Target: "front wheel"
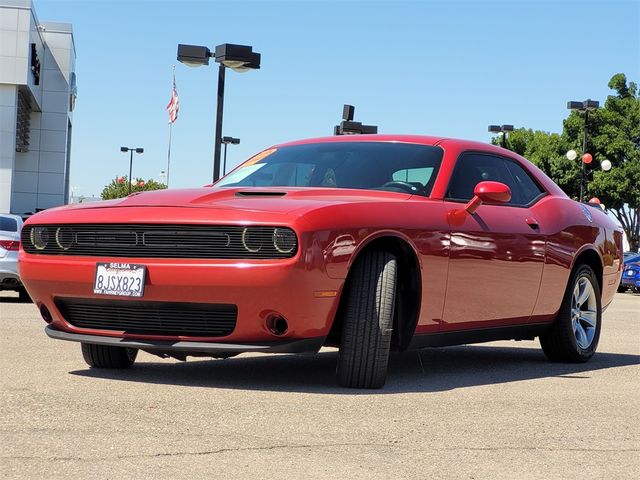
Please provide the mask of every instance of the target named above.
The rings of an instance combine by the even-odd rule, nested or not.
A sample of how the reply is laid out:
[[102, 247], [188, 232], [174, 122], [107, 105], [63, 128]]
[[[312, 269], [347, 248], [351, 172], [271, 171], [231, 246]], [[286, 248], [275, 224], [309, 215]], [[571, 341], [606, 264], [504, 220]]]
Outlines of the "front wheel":
[[99, 368], [125, 369], [131, 367], [134, 363], [139, 350], [132, 348], [118, 347], [81, 343], [83, 357], [85, 361], [90, 367]]
[[576, 363], [588, 361], [595, 354], [600, 334], [602, 317], [600, 287], [593, 271], [589, 266], [584, 264], [576, 267], [572, 273], [557, 317], [550, 330], [544, 334], [540, 336], [540, 343], [545, 354], [549, 360], [560, 362], [572, 362]]
[[339, 384], [346, 387], [357, 388], [382, 388], [386, 379], [396, 297], [397, 262], [395, 256], [387, 252], [379, 251], [367, 251], [357, 260], [349, 280], [338, 362], [337, 375]]
[[21, 287], [18, 291], [19, 297], [19, 301], [21, 302], [28, 303], [32, 303], [32, 301], [29, 295], [24, 287]]

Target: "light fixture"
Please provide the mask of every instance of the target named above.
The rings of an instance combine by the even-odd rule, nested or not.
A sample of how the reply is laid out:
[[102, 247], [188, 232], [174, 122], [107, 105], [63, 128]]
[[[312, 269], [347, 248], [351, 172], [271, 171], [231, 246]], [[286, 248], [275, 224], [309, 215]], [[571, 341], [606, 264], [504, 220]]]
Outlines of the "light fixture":
[[221, 150], [225, 76], [225, 69], [228, 68], [241, 73], [251, 70], [260, 69], [261, 54], [253, 51], [251, 46], [231, 44], [224, 44], [216, 46], [213, 53], [205, 46], [178, 44], [177, 60], [189, 66], [209, 65], [209, 58], [214, 57], [216, 63], [219, 63], [216, 122], [215, 133], [213, 176], [213, 182], [217, 181], [220, 177]]
[[514, 129], [514, 125], [488, 125], [488, 131], [492, 133], [496, 133], [500, 137], [500, 141], [501, 147], [506, 148], [507, 132], [512, 132]]

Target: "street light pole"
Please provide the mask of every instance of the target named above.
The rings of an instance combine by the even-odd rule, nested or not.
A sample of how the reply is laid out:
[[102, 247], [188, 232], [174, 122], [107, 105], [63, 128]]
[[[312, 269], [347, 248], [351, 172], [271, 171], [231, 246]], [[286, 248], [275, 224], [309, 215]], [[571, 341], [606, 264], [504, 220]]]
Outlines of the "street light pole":
[[212, 178], [214, 183], [220, 178], [220, 162], [222, 132], [223, 110], [224, 97], [225, 75], [225, 67], [221, 62], [219, 66], [218, 79], [216, 123], [215, 132], [214, 161], [213, 172]]
[[239, 144], [241, 139], [227, 136], [221, 138], [221, 143], [225, 145], [224, 152], [223, 173], [223, 177], [226, 173], [227, 157], [227, 148], [228, 144]]
[[[588, 124], [588, 110], [585, 110], [584, 126], [583, 133], [583, 156], [587, 150], [587, 136]], [[585, 169], [585, 162], [581, 160], [581, 172], [580, 195], [580, 202], [582, 202], [584, 198], [584, 191]]]
[[130, 167], [128, 181], [129, 186], [128, 187], [128, 194], [131, 194], [131, 187], [132, 167], [133, 155], [134, 151], [139, 154], [142, 154], [144, 151], [144, 149], [139, 147], [124, 147], [124, 146], [120, 148], [120, 151], [126, 153], [126, 152], [130, 152]]
[[497, 133], [500, 137], [500, 144], [502, 148], [507, 148], [506, 142], [507, 132], [510, 132], [514, 130], [514, 125], [488, 125], [488, 131], [492, 133]]
[[217, 105], [214, 146], [213, 179], [214, 184], [220, 177], [220, 165], [224, 94], [225, 68], [230, 68], [237, 72], [244, 72], [260, 68], [261, 54], [252, 51], [252, 46], [229, 44], [217, 45], [213, 54], [208, 47], [202, 46], [178, 44], [177, 58], [180, 62], [190, 66], [195, 67], [209, 64], [209, 58], [214, 57], [215, 61], [219, 63]]
[[131, 191], [131, 187], [132, 169], [133, 154], [134, 150], [132, 149], [130, 149], [130, 167], [128, 179], [129, 180], [128, 185], [128, 192], [130, 195]]
[[584, 200], [585, 172], [585, 157], [587, 154], [588, 116], [589, 110], [594, 110], [599, 108], [599, 102], [589, 99], [586, 100], [581, 102], [579, 101], [570, 101], [566, 104], [568, 109], [584, 113], [583, 144], [581, 162], [580, 196], [578, 201], [583, 202]]

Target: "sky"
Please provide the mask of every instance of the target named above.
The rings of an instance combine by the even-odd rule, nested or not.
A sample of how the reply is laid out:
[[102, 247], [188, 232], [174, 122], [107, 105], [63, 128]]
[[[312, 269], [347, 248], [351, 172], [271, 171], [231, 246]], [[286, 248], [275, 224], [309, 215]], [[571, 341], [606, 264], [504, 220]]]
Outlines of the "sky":
[[165, 108], [171, 96], [173, 64], [180, 104], [179, 118], [173, 126], [169, 188], [196, 187], [211, 183], [212, 174], [218, 64], [193, 69], [176, 61], [178, 43], [214, 46], [224, 43], [250, 45], [263, 56], [260, 70], [241, 73], [226, 71], [223, 135], [241, 138], [241, 144], [228, 146], [228, 163], [231, 168], [270, 145], [292, 140], [330, 135], [341, 119], [343, 103], [355, 105], [355, 120], [378, 126], [380, 133], [422, 134], [489, 141], [488, 124], [506, 124], [560, 133], [568, 100], [607, 99], [609, 78], [620, 72], [640, 84], [640, 0], [490, 1], [240, 1], [166, 1], [33, 0], [39, 21], [72, 22], [77, 59], [78, 96], [73, 121], [70, 187], [75, 196], [98, 196], [105, 185], [120, 175], [128, 175], [129, 155], [120, 152], [120, 146], [144, 147], [144, 153], [133, 157], [133, 177], [160, 180], [160, 172], [167, 169], [168, 117]]

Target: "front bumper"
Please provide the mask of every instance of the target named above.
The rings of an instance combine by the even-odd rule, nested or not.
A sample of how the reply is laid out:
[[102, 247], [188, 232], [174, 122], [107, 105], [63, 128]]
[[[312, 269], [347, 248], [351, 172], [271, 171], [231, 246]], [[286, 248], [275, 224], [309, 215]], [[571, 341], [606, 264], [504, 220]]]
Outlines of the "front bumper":
[[195, 353], [212, 354], [247, 353], [316, 353], [322, 346], [325, 337], [304, 339], [300, 340], [279, 341], [258, 344], [254, 343], [241, 344], [181, 341], [165, 341], [137, 340], [91, 335], [69, 333], [57, 330], [49, 325], [44, 328], [46, 333], [50, 338], [84, 343], [137, 349], [160, 353], [182, 353], [187, 355]]
[[[143, 343], [145, 349], [156, 342], [166, 342], [158, 345], [184, 348], [183, 343], [197, 343], [210, 345], [216, 351], [276, 351], [284, 343], [325, 337], [329, 333], [338, 304], [343, 281], [329, 278], [316, 261], [311, 266], [300, 255], [288, 260], [252, 261], [128, 258], [127, 262], [147, 265], [147, 275], [143, 298], [129, 299], [138, 302], [178, 302], [190, 304], [229, 304], [237, 306], [237, 319], [235, 328], [229, 335], [214, 337], [153, 335], [114, 330], [102, 330], [76, 327], [67, 321], [56, 305], [56, 299], [71, 298], [126, 302], [127, 298], [96, 295], [93, 290], [97, 262], [123, 261], [122, 259], [31, 255], [21, 251], [19, 269], [24, 285], [39, 309], [44, 305], [51, 314], [51, 330], [70, 334]], [[283, 317], [289, 325], [285, 334], [276, 335], [268, 328], [268, 319], [275, 315]], [[195, 351], [203, 351], [202, 345], [196, 345]], [[91, 343], [97, 343], [91, 340], [76, 340]]]
[[636, 273], [632, 275], [627, 275], [625, 270], [622, 275], [621, 282], [621, 286], [634, 287], [640, 287], [640, 275]]

